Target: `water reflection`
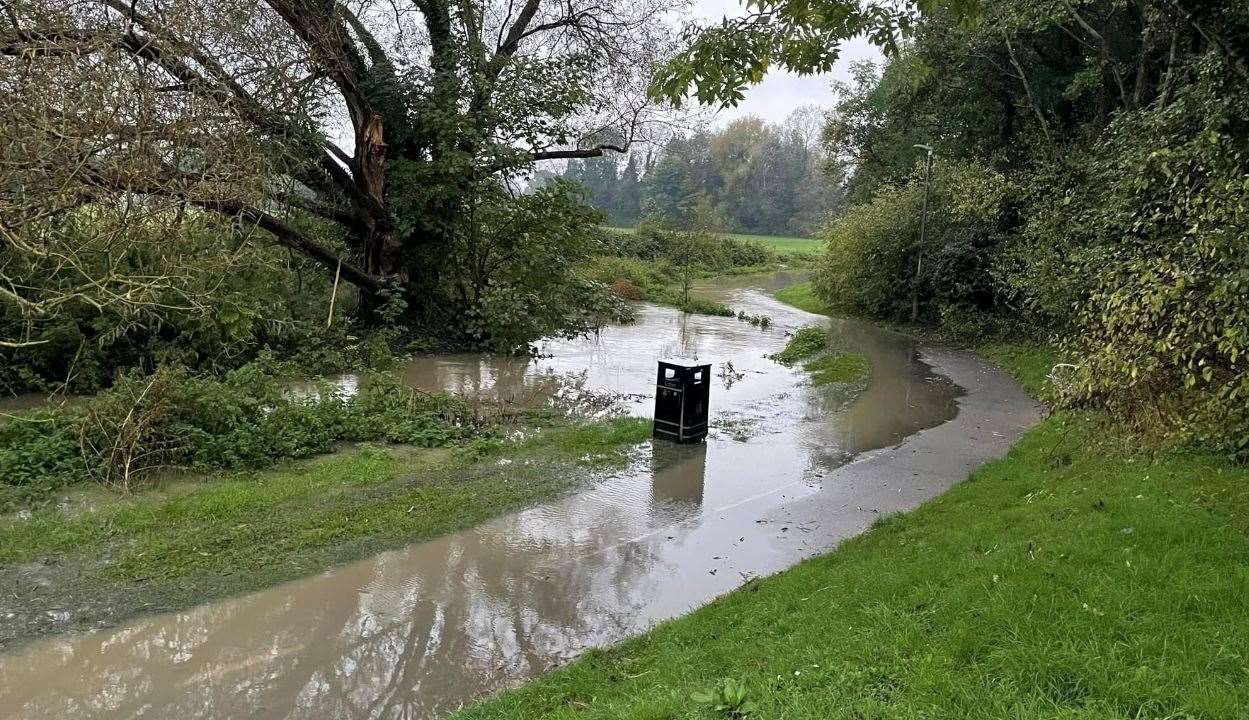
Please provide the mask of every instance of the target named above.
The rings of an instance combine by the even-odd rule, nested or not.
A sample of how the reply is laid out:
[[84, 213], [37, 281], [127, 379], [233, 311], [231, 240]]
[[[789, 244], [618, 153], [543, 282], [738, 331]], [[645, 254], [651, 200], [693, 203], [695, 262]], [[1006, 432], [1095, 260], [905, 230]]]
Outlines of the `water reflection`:
[[783, 367], [765, 358], [785, 343], [785, 331], [824, 320], [781, 305], [748, 280], [736, 279], [704, 290], [754, 314], [771, 315], [774, 327], [764, 331], [731, 318], [688, 317], [666, 308], [643, 306], [635, 325], [608, 328], [595, 338], [549, 341], [537, 359], [448, 356], [412, 361], [403, 375], [412, 386], [491, 394], [499, 402], [523, 402], [527, 394], [551, 398], [580, 391], [611, 394], [631, 412], [648, 413], [657, 356], [675, 355], [733, 364], [736, 380], [712, 388], [712, 433], [705, 445], [647, 444], [627, 470], [601, 479], [584, 492], [493, 520], [475, 528], [379, 555], [247, 596], [138, 620], [115, 629], [57, 637], [0, 657], [0, 718], [117, 718], [121, 717], [430, 718], [533, 675], [593, 647], [612, 643], [705, 602], [756, 575], [782, 569], [820, 548], [799, 523], [783, 532], [764, 519], [806, 499], [839, 497], [851, 487], [826, 483], [825, 474], [853, 457], [955, 416], [956, 387], [921, 363], [908, 339], [845, 320], [830, 327], [833, 340], [868, 356], [875, 370], [870, 388], [854, 403], [810, 386], [803, 371]]
[[707, 448], [704, 443], [678, 444], [662, 440], [657, 440], [653, 442], [651, 467], [652, 475], [652, 501], [654, 505], [684, 506], [694, 511], [701, 506], [703, 501]]

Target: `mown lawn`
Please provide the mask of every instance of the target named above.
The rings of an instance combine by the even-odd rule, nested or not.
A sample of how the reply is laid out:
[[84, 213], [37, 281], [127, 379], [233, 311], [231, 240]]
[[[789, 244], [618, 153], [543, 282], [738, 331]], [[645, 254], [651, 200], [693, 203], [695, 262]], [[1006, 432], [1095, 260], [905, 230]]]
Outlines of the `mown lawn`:
[[607, 651], [602, 651], [457, 716], [459, 720], [495, 718], [582, 718], [634, 720], [725, 717], [692, 697], [729, 677], [744, 684], [760, 718], [1242, 718], [1249, 700], [1249, 473], [1214, 457], [1144, 456], [1114, 441], [1097, 419], [1065, 414], [1046, 419], [1007, 455], [913, 513], [886, 519], [870, 532], [793, 569], [749, 585], [694, 613]]
[[57, 606], [74, 614], [76, 626], [115, 621], [140, 611], [177, 608], [228, 595], [253, 590], [391, 547], [468, 527], [496, 515], [576, 488], [593, 471], [623, 462], [627, 449], [649, 437], [649, 422], [632, 418], [585, 424], [558, 424], [541, 431], [526, 426], [523, 441], [479, 441], [458, 450], [366, 446], [276, 470], [178, 481], [165, 488], [127, 496], [94, 494], [85, 510], [48, 508], [24, 517], [0, 517], [0, 583], [9, 588], [0, 599], [0, 617], [13, 613], [0, 630], [0, 646], [61, 629], [50, 622], [44, 608]]
[[[723, 233], [723, 235], [737, 239], [757, 242], [774, 249], [784, 254], [803, 253], [816, 253], [822, 248], [822, 241], [817, 239], [788, 236], [743, 234], [737, 233]], [[607, 229], [617, 232], [631, 234], [635, 232], [635, 228], [609, 227]]]

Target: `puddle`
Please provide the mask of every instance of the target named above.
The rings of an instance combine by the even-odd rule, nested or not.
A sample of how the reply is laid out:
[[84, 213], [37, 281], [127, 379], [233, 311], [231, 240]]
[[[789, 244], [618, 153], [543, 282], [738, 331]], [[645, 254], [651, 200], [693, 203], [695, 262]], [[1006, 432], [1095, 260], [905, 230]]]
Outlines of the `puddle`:
[[[656, 357], [673, 354], [717, 363], [711, 401], [713, 428], [706, 445], [644, 444], [627, 470], [605, 478], [581, 493], [489, 521], [478, 527], [380, 555], [250, 595], [133, 621], [122, 627], [45, 639], [0, 657], [0, 717], [74, 718], [434, 718], [557, 665], [592, 647], [607, 645], [702, 604], [753, 577], [778, 571], [865, 528], [881, 513], [914, 506], [965, 476], [967, 469], [1000, 452], [1036, 417], [1036, 408], [1013, 383], [968, 355], [918, 348], [911, 339], [852, 321], [833, 321], [782, 305], [765, 292], [794, 280], [777, 274], [716, 281], [698, 290], [749, 313], [770, 315], [773, 325], [763, 330], [731, 318], [686, 316], [664, 307], [642, 306], [634, 325], [606, 328], [595, 338], [544, 342], [540, 359], [450, 356], [416, 359], [404, 369], [404, 379], [416, 387], [481, 393], [493, 402], [547, 403], [587, 393], [607, 397], [627, 412], [649, 415]], [[802, 370], [781, 367], [764, 356], [785, 346], [785, 331], [816, 323], [829, 325], [833, 345], [862, 353], [873, 362], [870, 387], [853, 403], [809, 384]], [[727, 360], [736, 373], [719, 374]]]

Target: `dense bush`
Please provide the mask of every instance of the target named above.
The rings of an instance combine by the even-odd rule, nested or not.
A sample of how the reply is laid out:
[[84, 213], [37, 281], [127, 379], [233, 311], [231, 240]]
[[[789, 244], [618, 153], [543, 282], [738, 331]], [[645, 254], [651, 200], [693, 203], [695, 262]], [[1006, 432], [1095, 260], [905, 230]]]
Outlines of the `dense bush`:
[[975, 10], [977, 22], [963, 22], [955, 12], [924, 15], [907, 47], [881, 72], [861, 71], [847, 88], [825, 135], [843, 152], [857, 156], [850, 196], [864, 201], [829, 228], [830, 249], [814, 279], [818, 294], [840, 308], [890, 320], [906, 317], [914, 274], [921, 188], [914, 172], [918, 144], [931, 144], [941, 159], [934, 171], [931, 230], [918, 289], [925, 320], [978, 340], [1008, 330], [1040, 340], [1058, 339], [1066, 366], [1058, 377], [1057, 399], [1065, 404], [1105, 409], [1158, 436], [1189, 439], [1249, 461], [1249, 218], [1249, 70], [1243, 50], [1249, 19], [1245, 3], [1091, 2], [1038, 4], [1011, 0]]
[[192, 374], [181, 368], [162, 367], [150, 375], [126, 374], [111, 388], [81, 406], [27, 413], [0, 421], [0, 506], [7, 507], [45, 496], [59, 488], [92, 478], [109, 485], [130, 488], [149, 479], [152, 473], [169, 466], [214, 469], [262, 468], [284, 459], [305, 457], [330, 451], [338, 443], [348, 441], [380, 441], [438, 447], [480, 434], [483, 424], [464, 400], [445, 394], [428, 394], [401, 386], [391, 375], [381, 374], [365, 377], [357, 394], [345, 397], [326, 387], [316, 392], [293, 393], [261, 363], [246, 365], [218, 379]]
[[[35, 275], [43, 285], [67, 294], [48, 314], [24, 313], [19, 305], [0, 299], [0, 340], [18, 338], [36, 343], [22, 348], [0, 348], [0, 394], [64, 389], [77, 394], [89, 394], [108, 386], [118, 373], [137, 368], [149, 370], [161, 364], [180, 364], [217, 375], [249, 363], [267, 350], [315, 372], [373, 365], [390, 354], [384, 339], [352, 327], [344, 320], [356, 306], [355, 294], [341, 287], [335, 307], [337, 320], [329, 330], [326, 326], [332, 282], [321, 267], [265, 244], [218, 218], [191, 215], [177, 229], [145, 241], [174, 253], [196, 269], [179, 269], [190, 276], [181, 287], [183, 295], [160, 296], [155, 304], [99, 303], [71, 292], [81, 276], [73, 266], [46, 267], [0, 249], [0, 271], [19, 278]], [[131, 252], [123, 258], [128, 272], [157, 277], [172, 270], [153, 253]], [[89, 265], [87, 275], [103, 274], [108, 263], [122, 262], [103, 251], [83, 251], [78, 260]], [[91, 235], [91, 219], [71, 223], [61, 220], [61, 232]], [[151, 232], [137, 220], [127, 228], [128, 243]], [[219, 256], [246, 259], [237, 263], [215, 260]], [[327, 246], [335, 247], [333, 237], [321, 237]]]
[[1249, 92], [1214, 60], [1200, 63], [1197, 76], [1180, 90], [1174, 102], [1120, 115], [1081, 158], [1078, 170], [1027, 209], [1029, 222], [1002, 277], [1025, 308], [1052, 324], [1065, 326], [1065, 351], [1079, 366], [1064, 385], [1067, 401], [1106, 406], [1125, 414], [1166, 409], [1168, 424], [1182, 423], [1187, 431], [1249, 459], [1249, 207], [1249, 181], [1245, 169], [1249, 156]]
[[603, 234], [597, 228], [601, 215], [583, 203], [580, 190], [566, 182], [553, 182], [530, 194], [514, 197], [494, 180], [479, 184], [463, 222], [455, 227], [450, 245], [436, 250], [446, 255], [445, 270], [429, 285], [436, 298], [416, 310], [413, 330], [446, 348], [477, 349], [498, 352], [523, 352], [538, 338], [556, 335], [572, 336], [629, 316], [627, 308], [612, 292], [609, 285], [576, 271], [590, 257], [603, 252]]
[[0, 512], [8, 511], [19, 505], [27, 498], [38, 498], [67, 485], [85, 480], [89, 477], [87, 466], [79, 449], [78, 431], [81, 426], [82, 413], [74, 410], [38, 410], [22, 414], [21, 419], [0, 417]]
[[[379, 297], [369, 325], [353, 324], [359, 294], [344, 282], [335, 296], [335, 323], [326, 328], [334, 279], [322, 266], [269, 245], [213, 216], [191, 214], [179, 230], [151, 242], [178, 254], [190, 267], [183, 294], [195, 298], [171, 297], [138, 308], [122, 302], [103, 306], [72, 294], [75, 270], [60, 268], [66, 279], [0, 247], [0, 274], [22, 278], [51, 274], [42, 284], [64, 289], [67, 298], [50, 313], [33, 315], [0, 294], [0, 340], [22, 339], [39, 343], [19, 348], [0, 347], [0, 395], [60, 389], [83, 395], [108, 387], [119, 373], [171, 363], [218, 375], [243, 366], [267, 350], [298, 365], [310, 374], [380, 366], [398, 350], [468, 349], [519, 352], [541, 336], [576, 334], [627, 316], [627, 310], [606, 285], [588, 279], [575, 270], [587, 258], [605, 252], [597, 214], [581, 202], [577, 190], [562, 182], [513, 198], [495, 181], [482, 183], [449, 242], [429, 252], [441, 269], [419, 279], [426, 292], [418, 308], [393, 290], [394, 304]], [[127, 257], [129, 272], [156, 277], [169, 270], [156, 259], [132, 256]], [[345, 252], [341, 238], [311, 224], [300, 229], [334, 252]], [[84, 253], [84, 260], [100, 265], [89, 274], [104, 274], [109, 256]], [[136, 221], [126, 237], [145, 231]], [[246, 262], [223, 263], [220, 257], [245, 258]], [[93, 228], [84, 220], [81, 233], [89, 235]]]
[[[993, 249], [1002, 241], [1007, 194], [1004, 176], [978, 163], [938, 162], [933, 167], [926, 241], [920, 246], [920, 227], [924, 190], [921, 168], [904, 184], [882, 186], [868, 202], [855, 206], [825, 230], [828, 248], [812, 277], [817, 294], [831, 305], [850, 312], [890, 320], [905, 320], [910, 314], [912, 294], [917, 289], [922, 318], [931, 321], [971, 308], [981, 311], [992, 311], [997, 301], [990, 270]], [[916, 276], [917, 260], [922, 254], [922, 267]]]

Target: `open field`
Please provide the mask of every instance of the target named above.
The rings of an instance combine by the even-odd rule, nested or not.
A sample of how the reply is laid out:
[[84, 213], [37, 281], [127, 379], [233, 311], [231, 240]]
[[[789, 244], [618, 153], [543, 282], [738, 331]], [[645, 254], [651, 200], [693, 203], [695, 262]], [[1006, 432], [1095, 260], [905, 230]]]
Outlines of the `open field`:
[[[796, 253], [816, 253], [822, 248], [822, 241], [817, 239], [787, 236], [742, 234], [734, 233], [722, 233], [722, 235], [736, 239], [757, 242], [772, 248], [779, 252], [787, 254]], [[634, 228], [606, 227], [606, 229], [616, 232], [631, 234], [635, 232]]]

